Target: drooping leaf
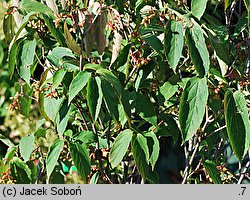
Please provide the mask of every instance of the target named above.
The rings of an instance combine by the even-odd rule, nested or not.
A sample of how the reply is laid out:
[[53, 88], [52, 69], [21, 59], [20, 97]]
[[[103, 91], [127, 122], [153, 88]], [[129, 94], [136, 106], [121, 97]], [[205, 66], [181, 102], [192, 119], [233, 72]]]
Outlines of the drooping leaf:
[[70, 107], [67, 102], [68, 101], [64, 100], [57, 115], [56, 121], [57, 125], [57, 131], [61, 137], [62, 133], [63, 134], [66, 129], [68, 122], [70, 114]]
[[96, 72], [99, 74], [100, 74], [101, 77], [106, 79], [107, 81], [111, 83], [116, 90], [118, 95], [120, 95], [122, 92], [122, 88], [123, 88], [120, 81], [119, 80], [112, 72], [108, 70], [103, 68], [98, 68]]
[[90, 173], [91, 166], [90, 163], [89, 153], [85, 144], [84, 143], [80, 144], [79, 142], [73, 142], [75, 143], [70, 143], [69, 148], [70, 146], [70, 151], [75, 167], [76, 165], [77, 170], [81, 176], [85, 184], [86, 183], [87, 183], [89, 173]]
[[217, 168], [216, 169], [216, 165], [213, 161], [207, 160], [206, 160], [203, 162], [202, 163], [204, 166], [209, 175], [215, 184], [222, 184], [221, 177], [220, 179], [220, 174]]
[[27, 184], [31, 183], [31, 171], [26, 163], [19, 158], [18, 157], [14, 157], [10, 162], [10, 166], [11, 176], [15, 179], [18, 184]]
[[34, 134], [31, 134], [31, 135], [24, 137], [20, 140], [19, 146], [21, 155], [26, 163], [27, 160], [28, 161], [34, 148], [34, 143], [35, 139]]
[[89, 184], [97, 184], [98, 180], [100, 176], [100, 175], [99, 171], [98, 171], [94, 173], [91, 178]]
[[8, 58], [9, 70], [10, 79], [11, 79], [15, 71], [15, 68], [17, 64], [17, 59], [19, 48], [19, 44], [23, 41], [21, 40], [17, 40], [16, 43], [15, 41], [11, 47]]
[[165, 32], [164, 42], [165, 54], [168, 60], [169, 65], [173, 68], [174, 72], [175, 71], [181, 56], [184, 43], [184, 39], [182, 22], [178, 21], [175, 21], [171, 20], [166, 27]]
[[48, 180], [53, 171], [56, 165], [59, 158], [59, 157], [64, 145], [64, 141], [59, 139], [55, 141], [50, 147], [48, 154], [46, 158], [46, 166], [47, 174]]
[[53, 87], [56, 89], [61, 83], [66, 73], [66, 70], [62, 69], [58, 69], [60, 70], [57, 70], [53, 76]]
[[87, 87], [87, 103], [92, 117], [95, 122], [99, 114], [103, 97], [102, 91], [101, 88], [101, 83], [100, 79], [92, 76], [90, 76]]
[[136, 106], [136, 110], [143, 119], [149, 122], [153, 125], [157, 127], [157, 119], [156, 112], [155, 112], [153, 104], [150, 101], [146, 96], [140, 93], [137, 94]]
[[101, 87], [105, 103], [105, 104], [107, 108], [110, 113], [111, 117], [112, 115], [116, 121], [119, 121], [119, 116], [118, 105], [119, 101], [118, 100], [117, 95], [114, 88], [112, 87], [111, 83], [106, 80], [107, 79], [102, 79], [101, 83]]
[[[149, 162], [148, 160], [149, 154], [148, 150], [144, 150], [147, 148], [147, 143], [146, 138], [142, 135], [140, 134], [138, 138], [138, 136], [134, 136], [132, 139], [132, 150], [134, 159], [137, 167], [141, 175], [145, 180], [149, 174], [150, 170]], [[144, 146], [141, 146], [142, 145]]]
[[4, 160], [4, 165], [8, 164], [6, 163], [8, 162], [13, 159], [13, 158], [15, 155], [17, 151], [17, 146], [12, 146], [14, 147], [9, 147], [5, 155], [4, 159], [5, 161]]
[[205, 41], [202, 28], [195, 22], [192, 28], [187, 29], [186, 34], [187, 42], [190, 55], [193, 63], [198, 74], [201, 78], [205, 76], [209, 70], [210, 66], [210, 62], [209, 55]]
[[119, 134], [116, 138], [114, 143], [111, 149], [109, 156], [109, 158], [112, 168], [116, 167], [122, 160], [125, 155], [131, 141], [133, 133], [130, 129], [126, 129], [120, 133]]
[[30, 81], [30, 77], [31, 75], [30, 70], [30, 66], [33, 64], [34, 60], [36, 45], [36, 41], [34, 38], [32, 41], [28, 40], [25, 40], [22, 48], [21, 57], [21, 61], [20, 74], [21, 78], [23, 78], [29, 85]]
[[42, 15], [45, 22], [52, 35], [58, 42], [62, 47], [67, 47], [65, 40], [65, 38], [60, 29], [60, 27], [55, 27], [55, 23], [52, 21], [55, 20], [48, 15], [44, 14]]
[[202, 78], [202, 79], [194, 77], [189, 80], [186, 85], [182, 94], [181, 100], [180, 104], [179, 119], [183, 142], [188, 141], [196, 132], [200, 126], [204, 116], [205, 112], [205, 107], [207, 102], [208, 96], [208, 88], [206, 78]]
[[14, 33], [15, 23], [13, 14], [8, 14], [11, 13], [13, 11], [13, 7], [12, 7], [10, 8], [9, 8], [4, 16], [3, 25], [3, 30], [5, 37], [5, 42], [6, 40], [7, 44], [10, 44], [14, 36], [15, 32]]
[[150, 154], [149, 160], [152, 166], [152, 170], [154, 170], [155, 165], [158, 159], [159, 155], [160, 148], [159, 141], [157, 138], [156, 134], [154, 132], [150, 131], [151, 132], [147, 132], [145, 135], [147, 138], [147, 143], [149, 148]]
[[78, 73], [74, 78], [71, 83], [69, 87], [69, 102], [71, 102], [76, 95], [86, 86], [91, 75], [91, 73], [86, 71], [82, 71]]
[[79, 45], [78, 45], [73, 37], [70, 32], [67, 25], [66, 21], [65, 20], [64, 27], [64, 32], [67, 43], [70, 49], [72, 49], [76, 54], [80, 56], [81, 54], [81, 49]]
[[191, 7], [192, 14], [198, 19], [200, 20], [200, 19], [204, 13], [206, 9], [206, 7], [208, 0], [192, 0]]
[[250, 138], [250, 125], [247, 106], [246, 105], [246, 101], [243, 94], [239, 91], [237, 91], [233, 93], [229, 91], [225, 94], [224, 105], [225, 119], [226, 123], [229, 140], [233, 150], [235, 154], [241, 162], [242, 160], [246, 154], [249, 148]]

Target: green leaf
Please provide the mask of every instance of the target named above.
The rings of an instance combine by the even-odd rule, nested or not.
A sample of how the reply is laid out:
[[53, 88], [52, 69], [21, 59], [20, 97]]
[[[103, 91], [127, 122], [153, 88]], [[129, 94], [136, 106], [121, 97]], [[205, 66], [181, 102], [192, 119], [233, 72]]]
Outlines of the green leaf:
[[221, 177], [220, 179], [220, 174], [217, 168], [216, 169], [216, 164], [212, 161], [208, 160], [204, 160], [206, 161], [202, 162], [203, 165], [211, 178], [215, 184], [222, 184]]
[[33, 92], [32, 86], [31, 88], [27, 83], [26, 83], [22, 85], [18, 84], [16, 86], [16, 90], [20, 93], [21, 91], [28, 96], [20, 96], [19, 98], [20, 102], [21, 114], [27, 117], [31, 116], [30, 115], [30, 108], [32, 101], [33, 100], [29, 97], [32, 96]]
[[246, 105], [246, 101], [243, 94], [239, 91], [237, 91], [233, 93], [229, 91], [225, 94], [224, 105], [225, 119], [226, 123], [229, 140], [233, 150], [240, 161], [242, 161], [247, 152], [249, 148], [250, 136], [250, 125], [247, 106]]
[[26, 11], [26, 12], [30, 12], [47, 13], [52, 13], [52, 10], [44, 4], [41, 3], [33, 0], [22, 0], [20, 3], [20, 9]]
[[55, 20], [49, 16], [45, 14], [42, 14], [42, 16], [47, 26], [51, 33], [51, 34], [58, 42], [62, 47], [67, 47], [65, 40], [65, 38], [62, 33], [62, 31], [59, 26], [56, 29], [55, 24], [53, 20]]
[[192, 28], [187, 29], [186, 33], [188, 47], [191, 58], [197, 72], [200, 77], [204, 77], [207, 73], [208, 72], [210, 67], [210, 63], [209, 54], [206, 45], [205, 40], [202, 29], [195, 21], [194, 24]]
[[200, 19], [204, 13], [206, 9], [206, 7], [208, 0], [192, 0], [191, 7], [191, 11], [194, 16], [198, 19], [200, 20]]
[[67, 102], [67, 101], [63, 100], [65, 101], [63, 102], [58, 113], [56, 122], [57, 124], [57, 131], [61, 137], [62, 133], [63, 134], [66, 129], [68, 122], [70, 114], [70, 107]]
[[78, 73], [74, 78], [71, 83], [69, 87], [69, 104], [77, 94], [86, 86], [89, 79], [91, 75], [91, 73], [86, 71], [82, 71]]
[[53, 87], [56, 89], [61, 83], [67, 71], [64, 69], [61, 69], [57, 70], [53, 76]]
[[149, 161], [148, 162], [149, 154], [149, 150], [148, 150], [146, 138], [142, 135], [141, 134], [137, 134], [137, 136], [134, 136], [132, 140], [132, 150], [134, 159], [137, 167], [141, 175], [145, 180], [149, 174], [150, 170]]
[[178, 140], [180, 133], [180, 131], [176, 121], [173, 116], [165, 114], [164, 113], [162, 117], [161, 117], [163, 124], [162, 122], [158, 128], [157, 129], [157, 133], [156, 131], [157, 136], [161, 136], [165, 137], [170, 136], [173, 138], [173, 143], [174, 141], [175, 145]]
[[6, 40], [7, 44], [10, 44], [13, 38], [15, 33], [14, 29], [16, 24], [15, 25], [14, 15], [12, 14], [8, 14], [12, 12], [13, 12], [13, 7], [11, 7], [7, 10], [7, 14], [4, 14], [4, 18], [2, 26], [3, 26], [3, 30], [5, 37], [5, 42]]
[[110, 115], [112, 115], [116, 121], [119, 121], [119, 117], [118, 104], [119, 103], [115, 90], [112, 86], [110, 82], [106, 81], [106, 79], [102, 79], [101, 83], [101, 87], [105, 103], [105, 104], [107, 108], [110, 113]]
[[97, 184], [98, 180], [100, 176], [100, 175], [99, 171], [98, 171], [94, 173], [91, 178], [89, 184]]
[[100, 78], [96, 77], [90, 76], [87, 87], [87, 103], [92, 117], [94, 121], [96, 121], [98, 117], [100, 110], [102, 102], [103, 94], [102, 95], [101, 84]]
[[29, 85], [30, 81], [30, 77], [31, 75], [30, 70], [30, 66], [33, 64], [34, 60], [36, 45], [36, 41], [35, 39], [31, 40], [33, 41], [25, 40], [22, 48], [21, 57], [21, 61], [20, 74], [21, 78], [23, 78]]
[[110, 152], [109, 157], [109, 158], [112, 168], [116, 167], [122, 160], [125, 155], [131, 141], [133, 133], [130, 129], [127, 129], [118, 134], [118, 135], [115, 140]]
[[173, 85], [169, 82], [165, 82], [160, 88], [159, 92], [157, 96], [157, 97], [159, 101], [163, 101], [163, 103], [168, 101], [178, 90], [179, 86], [177, 85]]
[[122, 85], [118, 78], [110, 71], [106, 69], [102, 68], [98, 68], [96, 72], [103, 78], [104, 78], [113, 85], [113, 86], [116, 90], [118, 95], [120, 95], [122, 93], [122, 89], [123, 89]]
[[143, 119], [149, 122], [156, 127], [158, 126], [157, 123], [157, 116], [153, 105], [147, 97], [140, 93], [137, 94], [136, 106], [136, 110]]
[[21, 24], [21, 25], [16, 34], [15, 35], [15, 39], [14, 41], [18, 39], [21, 33], [24, 29], [28, 23], [36, 14], [36, 12], [31, 12], [26, 15], [25, 16], [22, 21]]
[[160, 148], [159, 142], [157, 137], [155, 133], [150, 131], [151, 132], [148, 132], [144, 135], [147, 137], [147, 141], [150, 152], [149, 162], [150, 162], [152, 166], [152, 170], [154, 170], [154, 168], [159, 156]]
[[142, 36], [142, 39], [150, 46], [160, 54], [161, 54], [163, 49], [163, 45], [161, 41], [160, 42], [160, 38], [159, 40], [156, 35], [154, 35], [151, 33], [147, 34], [146, 34]]
[[78, 45], [73, 37], [70, 32], [67, 25], [66, 21], [65, 20], [64, 27], [64, 32], [66, 40], [67, 43], [69, 48], [73, 50], [76, 54], [80, 56], [81, 54], [81, 49], [79, 45]]
[[89, 144], [97, 142], [97, 138], [93, 131], [83, 131], [81, 132], [74, 137], [74, 139], [85, 143], [85, 144]]
[[16, 68], [18, 56], [19, 46], [22, 41], [21, 39], [19, 40], [16, 41], [16, 43], [15, 41], [11, 47], [8, 58], [9, 70], [10, 79], [11, 79], [15, 71], [15, 66]]
[[5, 165], [11, 160], [12, 160], [15, 155], [17, 151], [17, 146], [12, 146], [14, 147], [9, 147], [5, 155], [4, 160], [4, 165]]
[[50, 120], [55, 121], [56, 117], [58, 112], [63, 99], [46, 98], [44, 98], [44, 99], [44, 110], [46, 114], [49, 118]]
[[80, 144], [79, 142], [73, 142], [75, 143], [70, 143], [69, 148], [70, 146], [70, 151], [75, 167], [76, 165], [77, 170], [81, 176], [85, 184], [86, 183], [87, 183], [89, 172], [90, 174], [91, 168], [89, 154], [88, 150], [87, 149], [85, 144], [84, 143]]
[[59, 157], [64, 145], [64, 141], [59, 139], [55, 141], [50, 147], [48, 154], [46, 158], [46, 166], [48, 181], [49, 179], [49, 178], [53, 171], [56, 165], [59, 158]]
[[169, 65], [172, 67], [175, 72], [176, 72], [176, 69], [181, 56], [184, 43], [184, 39], [182, 22], [178, 21], [175, 21], [171, 20], [166, 27], [165, 31], [164, 44], [165, 50], [165, 54], [168, 60]]
[[21, 155], [23, 158], [25, 162], [29, 160], [30, 157], [32, 152], [33, 152], [35, 139], [34, 134], [30, 134], [32, 135], [24, 137], [20, 140], [19, 146]]
[[187, 83], [182, 94], [180, 105], [179, 119], [182, 136], [183, 142], [188, 141], [196, 132], [200, 126], [204, 116], [205, 112], [205, 107], [207, 102], [208, 96], [208, 88], [206, 78], [201, 79], [199, 78], [193, 77], [195, 78], [190, 79]]
[[63, 47], [57, 47], [53, 49], [47, 57], [47, 58], [51, 63], [57, 67], [60, 67], [61, 65], [61, 59], [66, 56], [70, 57], [75, 58], [75, 57], [71, 50], [67, 48]]
[[11, 175], [16, 181], [16, 183], [21, 184], [27, 184], [31, 183], [31, 171], [26, 163], [19, 158], [18, 157], [14, 157], [10, 162], [10, 167]]

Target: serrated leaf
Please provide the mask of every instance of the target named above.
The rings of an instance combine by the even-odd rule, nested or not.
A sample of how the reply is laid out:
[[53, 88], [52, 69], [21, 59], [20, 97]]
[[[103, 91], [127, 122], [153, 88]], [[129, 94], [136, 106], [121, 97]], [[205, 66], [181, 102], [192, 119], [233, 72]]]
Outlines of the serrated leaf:
[[154, 170], [154, 168], [159, 156], [160, 148], [159, 142], [157, 137], [155, 133], [151, 132], [148, 132], [144, 135], [147, 137], [147, 141], [150, 153], [149, 162], [150, 162], [152, 166], [152, 170]]
[[35, 139], [34, 134], [32, 134], [32, 135], [24, 137], [20, 140], [19, 146], [21, 155], [23, 158], [25, 162], [29, 160], [30, 157], [32, 152], [33, 152]]
[[242, 161], [247, 152], [249, 148], [250, 138], [250, 125], [247, 106], [246, 105], [246, 101], [243, 94], [239, 91], [237, 91], [233, 93], [229, 91], [225, 94], [224, 105], [225, 119], [226, 123], [229, 140], [233, 150], [240, 161]]
[[150, 101], [145, 95], [138, 93], [137, 95], [136, 106], [136, 110], [143, 119], [149, 122], [153, 125], [157, 127], [157, 119], [156, 112], [155, 112], [153, 104]]
[[198, 19], [200, 20], [200, 19], [204, 13], [206, 9], [206, 7], [208, 0], [192, 0], [191, 7], [191, 11], [194, 16]]
[[215, 184], [222, 184], [221, 177], [220, 179], [220, 174], [214, 162], [209, 160], [206, 160], [203, 162], [202, 163], [204, 166], [209, 175]]
[[119, 133], [119, 134], [116, 138], [110, 152], [109, 157], [109, 158], [112, 168], [116, 167], [122, 160], [125, 155], [131, 141], [133, 133], [131, 130], [127, 129]]
[[208, 89], [207, 82], [206, 78], [201, 79], [199, 78], [193, 77], [195, 78], [190, 79], [187, 83], [182, 94], [180, 105], [179, 119], [183, 142], [188, 141], [196, 132], [200, 126], [204, 116], [205, 112], [205, 107], [207, 102], [208, 96]]
[[16, 181], [16, 183], [21, 184], [27, 184], [31, 183], [31, 171], [26, 163], [19, 158], [18, 157], [14, 157], [10, 162], [10, 167], [11, 175]]
[[187, 29], [186, 34], [187, 38], [187, 42], [190, 55], [193, 63], [198, 74], [201, 78], [205, 76], [209, 70], [210, 66], [210, 62], [209, 55], [205, 41], [202, 28], [195, 22], [192, 28]]
[[67, 25], [66, 21], [65, 20], [64, 27], [64, 33], [66, 40], [67, 43], [70, 49], [72, 49], [76, 54], [80, 56], [81, 54], [81, 49], [79, 45], [78, 45], [73, 37], [70, 32]]
[[101, 106], [103, 95], [101, 89], [101, 83], [100, 79], [92, 76], [90, 76], [87, 87], [87, 103], [92, 117], [95, 122], [99, 114]]
[[64, 145], [64, 141], [59, 139], [55, 141], [50, 147], [48, 154], [46, 158], [46, 164], [47, 166], [46, 167], [48, 180], [53, 171], [56, 165], [59, 158], [59, 157]]
[[175, 21], [171, 20], [166, 27], [165, 32], [164, 42], [165, 54], [168, 60], [169, 65], [173, 68], [174, 71], [176, 71], [177, 66], [181, 56], [184, 43], [184, 39], [182, 22], [178, 21]]
[[87, 149], [85, 144], [84, 143], [80, 144], [79, 142], [73, 142], [75, 143], [70, 143], [69, 148], [70, 148], [70, 152], [75, 166], [76, 166], [77, 170], [81, 176], [85, 184], [86, 183], [87, 183], [89, 172], [90, 174], [91, 168], [89, 154], [88, 150]]
[[82, 71], [78, 73], [74, 78], [71, 83], [69, 87], [69, 104], [73, 99], [87, 84], [91, 75], [91, 73], [86, 71]]

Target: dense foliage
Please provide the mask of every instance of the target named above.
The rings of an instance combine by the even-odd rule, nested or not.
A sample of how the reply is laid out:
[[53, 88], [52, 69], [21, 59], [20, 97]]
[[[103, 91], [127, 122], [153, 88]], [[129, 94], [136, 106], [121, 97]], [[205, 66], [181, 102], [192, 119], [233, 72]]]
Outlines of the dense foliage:
[[249, 31], [250, 3], [246, 0], [131, 0], [127, 1], [57, 0], [16, 0], [4, 2], [3, 7], [5, 11], [2, 22], [4, 38], [0, 38], [0, 131], [1, 183], [217, 183], [237, 183], [248, 182], [250, 130], [249, 113], [249, 72], [250, 66]]

